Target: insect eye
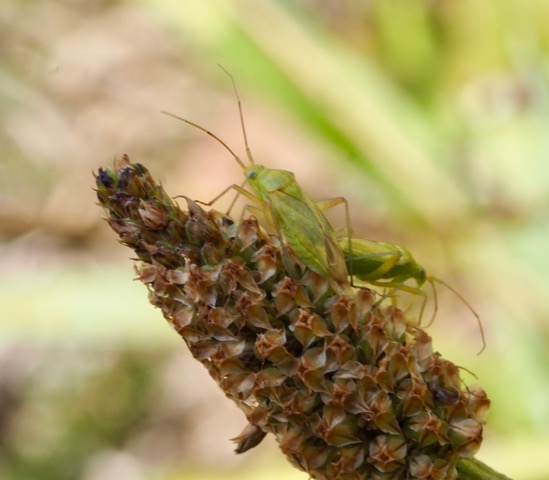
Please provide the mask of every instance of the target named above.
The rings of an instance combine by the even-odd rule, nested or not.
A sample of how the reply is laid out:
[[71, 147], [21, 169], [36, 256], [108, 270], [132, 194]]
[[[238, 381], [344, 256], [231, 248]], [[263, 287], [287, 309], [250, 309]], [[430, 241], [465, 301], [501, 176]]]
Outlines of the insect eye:
[[246, 177], [248, 180], [253, 179], [257, 176], [257, 171], [255, 170], [249, 170], [251, 171], [247, 172]]

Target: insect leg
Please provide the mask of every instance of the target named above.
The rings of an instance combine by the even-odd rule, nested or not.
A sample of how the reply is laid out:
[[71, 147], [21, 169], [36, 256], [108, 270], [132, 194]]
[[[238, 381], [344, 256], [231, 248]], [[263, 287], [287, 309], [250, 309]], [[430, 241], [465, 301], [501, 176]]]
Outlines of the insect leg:
[[422, 301], [418, 318], [418, 326], [421, 325], [421, 322], [426, 305], [428, 297], [426, 293], [419, 288], [403, 284], [401, 281], [381, 281], [371, 280], [368, 282], [375, 286], [387, 288], [392, 288], [392, 291], [397, 290], [404, 291], [413, 295], [422, 297]]
[[282, 262], [286, 270], [293, 278], [297, 278], [297, 273], [295, 268], [295, 264], [290, 261], [291, 255], [290, 250], [288, 246], [284, 240], [283, 234], [280, 228], [276, 218], [276, 212], [271, 202], [266, 202], [265, 207], [265, 214], [270, 213], [270, 215], [265, 215], [267, 222], [271, 223], [275, 230], [279, 240], [281, 246], [282, 252]]
[[246, 184], [246, 180], [240, 185], [233, 184], [226, 188], [222, 192], [209, 202], [204, 202], [196, 199], [196, 202], [207, 206], [211, 206], [217, 201], [231, 190], [235, 190], [237, 193], [230, 205], [226, 213], [228, 216], [234, 205], [239, 196], [242, 195], [254, 202], [259, 203], [259, 199], [254, 195], [242, 187]]
[[436, 277], [428, 277], [428, 281], [435, 282], [439, 283], [447, 288], [459, 298], [475, 317], [481, 334], [482, 343], [482, 347], [476, 355], [480, 355], [486, 347], [486, 341], [484, 331], [481, 320], [479, 315], [473, 308], [465, 299], [463, 296], [452, 287], [444, 281]]
[[[325, 210], [336, 206], [344, 203], [346, 222], [346, 227], [349, 253], [352, 258], [352, 244], [351, 239], [353, 234], [350, 219], [350, 214], [348, 201], [343, 197], [335, 197], [330, 199], [316, 203], [320, 210]], [[353, 267], [351, 262], [349, 270], [350, 280], [351, 286], [353, 286]]]
[[[430, 327], [434, 321], [436, 317], [437, 311], [438, 313], [438, 293], [434, 284], [434, 281], [432, 277], [428, 277], [427, 280], [430, 285], [433, 292], [433, 302], [434, 304], [433, 313], [430, 320], [426, 326], [426, 328]], [[421, 320], [423, 312], [425, 307], [426, 300], [425, 298], [425, 302], [421, 309], [420, 322], [419, 322], [421, 325]]]
[[246, 212], [248, 212], [264, 219], [275, 231], [280, 244], [281, 252], [281, 260], [285, 269], [293, 279], [298, 277], [294, 263], [290, 260], [292, 256], [291, 251], [284, 239], [283, 234], [275, 220], [275, 211], [270, 203], [264, 203], [264, 209], [248, 204], [244, 206], [238, 224], [241, 224]]

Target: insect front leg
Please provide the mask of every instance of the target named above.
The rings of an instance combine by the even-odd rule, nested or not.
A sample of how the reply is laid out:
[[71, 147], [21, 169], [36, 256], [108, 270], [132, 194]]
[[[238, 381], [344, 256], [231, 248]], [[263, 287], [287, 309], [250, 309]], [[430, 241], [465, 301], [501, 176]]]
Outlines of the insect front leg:
[[228, 187], [210, 201], [208, 202], [204, 202], [196, 199], [196, 202], [207, 206], [211, 206], [231, 190], [235, 190], [236, 194], [229, 207], [225, 215], [229, 215], [237, 200], [240, 195], [242, 195], [254, 202], [259, 202], [258, 198], [250, 192], [244, 188], [243, 188], [247, 181], [244, 181], [241, 185], [233, 184]]

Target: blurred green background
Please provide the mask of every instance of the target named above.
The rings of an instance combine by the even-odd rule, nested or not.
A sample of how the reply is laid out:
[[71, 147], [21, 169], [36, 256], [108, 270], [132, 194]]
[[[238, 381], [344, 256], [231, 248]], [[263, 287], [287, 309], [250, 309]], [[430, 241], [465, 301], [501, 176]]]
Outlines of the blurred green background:
[[[191, 119], [215, 132], [237, 151], [244, 153], [236, 103], [229, 79], [216, 65], [222, 65], [234, 75], [242, 99], [249, 139], [256, 162], [294, 171], [305, 190], [316, 200], [343, 194], [350, 202], [353, 227], [357, 235], [406, 245], [431, 274], [447, 280], [482, 316], [488, 347], [477, 357], [482, 342], [473, 315], [449, 291], [439, 287], [440, 309], [431, 329], [435, 348], [450, 360], [475, 372], [493, 401], [479, 458], [514, 479], [537, 480], [549, 478], [549, 219], [549, 2], [540, 0], [399, 0], [207, 1], [37, 0], [0, 2], [0, 479], [70, 479], [101, 480], [307, 479], [307, 475], [290, 468], [271, 440], [242, 456], [233, 455], [231, 439], [246, 423], [148, 302], [146, 289], [134, 281], [130, 251], [117, 244], [96, 203], [91, 172], [125, 153], [151, 170], [170, 194], [208, 200], [243, 177], [238, 166], [221, 146], [200, 132], [159, 113], [164, 109]], [[344, 222], [337, 209], [329, 215], [335, 226]], [[222, 199], [216, 207], [222, 210], [231, 199]], [[468, 384], [477, 381], [465, 373]]]

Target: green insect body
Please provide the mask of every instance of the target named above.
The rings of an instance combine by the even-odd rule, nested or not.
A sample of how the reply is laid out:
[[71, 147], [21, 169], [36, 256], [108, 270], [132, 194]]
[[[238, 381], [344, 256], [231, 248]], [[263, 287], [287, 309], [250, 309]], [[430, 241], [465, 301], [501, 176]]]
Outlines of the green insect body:
[[303, 191], [297, 182], [293, 173], [288, 171], [269, 169], [259, 165], [253, 165], [245, 168], [245, 175], [248, 183], [253, 190], [259, 202], [263, 206], [265, 218], [270, 219], [274, 227], [282, 232], [287, 244], [298, 259], [314, 271], [327, 278], [333, 278], [345, 284], [348, 280], [348, 274], [343, 253], [338, 244], [336, 233], [320, 209]]
[[429, 279], [424, 268], [417, 262], [406, 248], [387, 242], [380, 242], [359, 238], [352, 238], [350, 249], [348, 241], [340, 240], [339, 244], [343, 252], [352, 275], [361, 280], [382, 286], [396, 286], [403, 287], [402, 283], [409, 279], [415, 280], [419, 289]]
[[[247, 208], [252, 211], [260, 211], [292, 252], [303, 264], [322, 276], [334, 280], [345, 286], [350, 283], [344, 255], [338, 243], [336, 233], [322, 212], [320, 207], [305, 194], [297, 182], [293, 173], [285, 170], [269, 169], [263, 166], [255, 164], [248, 145], [241, 104], [233, 77], [227, 72], [230, 77], [238, 102], [240, 117], [246, 150], [250, 165], [246, 166], [227, 144], [207, 129], [186, 119], [167, 112], [162, 112], [187, 123], [211, 136], [225, 147], [243, 169], [245, 181], [254, 193], [238, 185], [231, 185], [206, 205], [211, 205], [231, 189], [260, 205], [261, 208]], [[324, 208], [329, 208], [343, 202], [346, 208], [347, 226], [349, 215], [346, 200], [341, 197], [323, 203]], [[350, 234], [348, 226], [348, 239]]]
[[[483, 351], [486, 346], [485, 335], [479, 315], [471, 306], [455, 289], [439, 278], [427, 275], [425, 269], [418, 263], [407, 249], [398, 245], [387, 242], [380, 242], [358, 238], [351, 238], [350, 242], [341, 240], [339, 242], [352, 276], [376, 286], [398, 289], [423, 297], [424, 301], [421, 308], [420, 320], [423, 312], [427, 295], [421, 288], [426, 282], [430, 283], [433, 289], [435, 306], [433, 316], [430, 323], [434, 320], [438, 307], [436, 291], [434, 284], [438, 283], [443, 285], [455, 294], [468, 308], [475, 317], [477, 321], [481, 335], [483, 345], [479, 353]], [[414, 287], [403, 283], [410, 279], [414, 280], [418, 286]]]

